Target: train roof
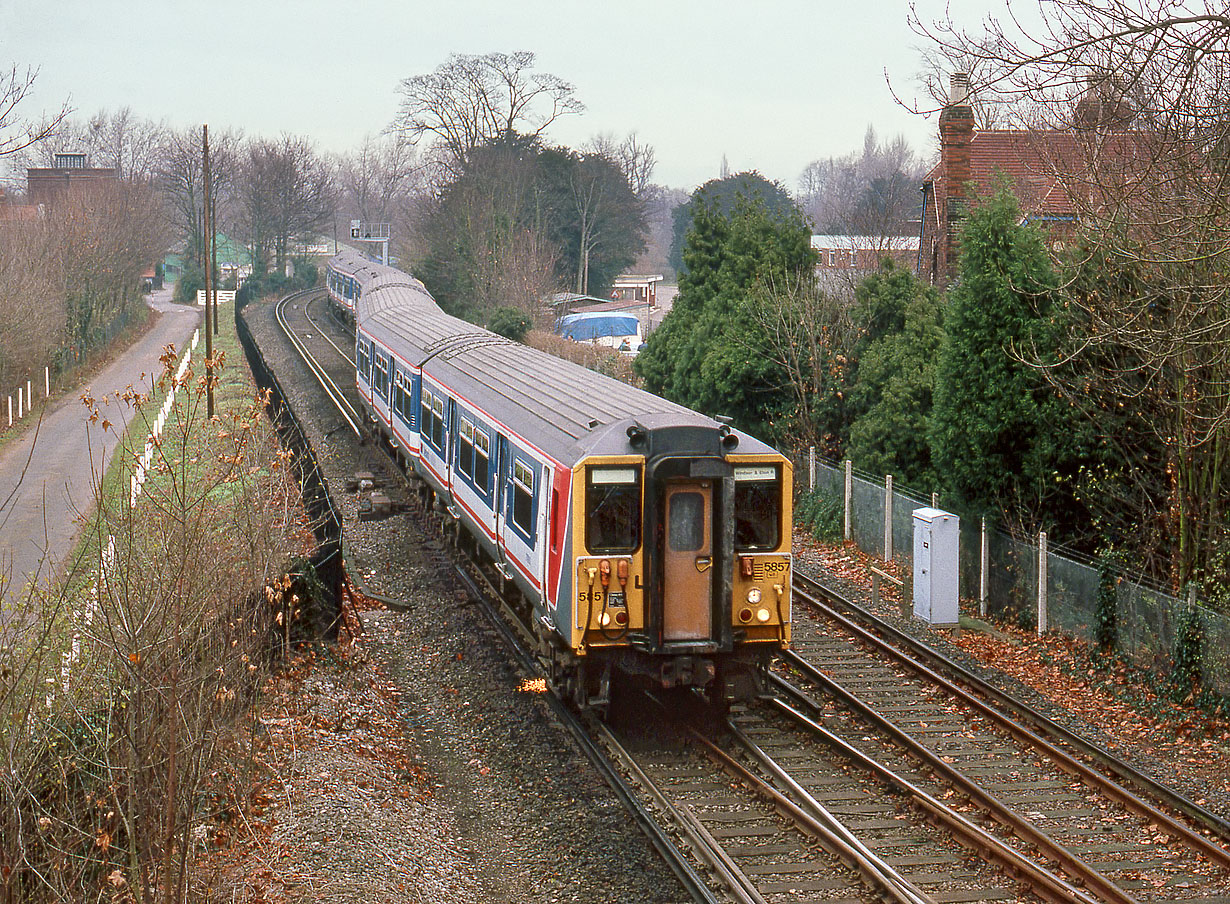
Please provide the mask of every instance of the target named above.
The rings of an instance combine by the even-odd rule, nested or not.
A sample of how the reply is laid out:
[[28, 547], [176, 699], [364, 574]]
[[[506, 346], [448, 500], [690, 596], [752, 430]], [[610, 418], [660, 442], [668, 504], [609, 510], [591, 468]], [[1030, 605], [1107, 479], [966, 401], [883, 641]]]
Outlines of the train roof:
[[[421, 283], [397, 269], [361, 260], [347, 260], [337, 268], [354, 273], [363, 285], [355, 310], [360, 329], [403, 360], [458, 392], [483, 412], [529, 440], [562, 463], [572, 466], [583, 454], [627, 454], [630, 450], [624, 428], [633, 421], [647, 425], [664, 424], [710, 432], [721, 429], [716, 420], [574, 363], [508, 339], [443, 312]], [[733, 431], [740, 436], [739, 452], [773, 452], [771, 448], [747, 435]]]

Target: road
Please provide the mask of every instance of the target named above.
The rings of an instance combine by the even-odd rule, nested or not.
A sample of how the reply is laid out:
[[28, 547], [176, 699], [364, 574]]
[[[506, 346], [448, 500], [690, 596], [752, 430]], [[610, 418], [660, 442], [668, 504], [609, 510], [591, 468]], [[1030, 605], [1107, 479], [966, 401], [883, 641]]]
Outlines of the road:
[[148, 391], [161, 371], [159, 359], [168, 344], [173, 344], [178, 354], [185, 348], [201, 318], [198, 309], [171, 303], [171, 289], [160, 290], [147, 297], [147, 304], [161, 314], [153, 328], [104, 369], [64, 395], [50, 400], [40, 412], [37, 400], [34, 413], [42, 419], [0, 452], [0, 589], [4, 605], [20, 597], [32, 581], [45, 586], [58, 573], [83, 523], [83, 516], [92, 510], [96, 485], [112, 457], [132, 411], [121, 403], [99, 404], [100, 415], [118, 425], [105, 433], [98, 424], [91, 425], [80, 396], [87, 390], [98, 401], [129, 388]]

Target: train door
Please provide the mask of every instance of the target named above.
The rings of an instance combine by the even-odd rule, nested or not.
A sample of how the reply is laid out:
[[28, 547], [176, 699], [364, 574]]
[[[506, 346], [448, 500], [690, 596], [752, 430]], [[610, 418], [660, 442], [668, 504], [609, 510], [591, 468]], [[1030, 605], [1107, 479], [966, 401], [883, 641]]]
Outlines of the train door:
[[451, 494], [455, 477], [455, 472], [457, 465], [457, 443], [455, 438], [457, 434], [457, 412], [455, 399], [449, 397], [447, 404], [446, 433], [446, 446], [444, 458], [447, 469], [447, 484]]
[[709, 640], [712, 636], [713, 539], [712, 534], [713, 487], [712, 481], [673, 481], [666, 484], [664, 511], [666, 528], [663, 555], [663, 638], [665, 642], [685, 640]]
[[496, 439], [495, 483], [493, 499], [493, 507], [495, 511], [495, 526], [497, 550], [499, 554], [497, 564], [504, 568], [505, 544], [505, 525], [507, 516], [508, 498], [508, 480], [510, 451], [508, 439], [497, 432]]

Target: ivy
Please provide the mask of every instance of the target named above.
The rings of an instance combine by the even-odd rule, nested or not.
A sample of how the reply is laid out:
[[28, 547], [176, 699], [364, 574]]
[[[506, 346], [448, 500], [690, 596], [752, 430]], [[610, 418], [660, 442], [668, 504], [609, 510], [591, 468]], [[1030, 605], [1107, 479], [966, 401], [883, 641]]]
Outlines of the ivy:
[[1122, 558], [1121, 554], [1108, 550], [1101, 555], [1098, 562], [1099, 580], [1096, 598], [1095, 621], [1096, 640], [1099, 648], [1106, 653], [1111, 651], [1116, 647], [1118, 629], [1117, 610], [1118, 595], [1117, 590], [1122, 570]]
[[1173, 656], [1174, 666], [1172, 676], [1172, 694], [1176, 702], [1199, 697], [1203, 681], [1202, 664], [1204, 639], [1203, 622], [1198, 606], [1189, 603], [1182, 606], [1176, 633]]

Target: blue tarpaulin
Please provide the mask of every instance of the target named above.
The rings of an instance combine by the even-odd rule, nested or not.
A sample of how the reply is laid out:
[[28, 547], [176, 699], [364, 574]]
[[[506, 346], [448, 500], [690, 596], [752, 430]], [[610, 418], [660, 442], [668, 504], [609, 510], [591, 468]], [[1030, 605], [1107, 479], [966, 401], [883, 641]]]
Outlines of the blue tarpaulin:
[[556, 322], [556, 332], [560, 335], [575, 341], [583, 341], [606, 337], [636, 336], [638, 332], [638, 318], [633, 314], [593, 312], [567, 314]]

